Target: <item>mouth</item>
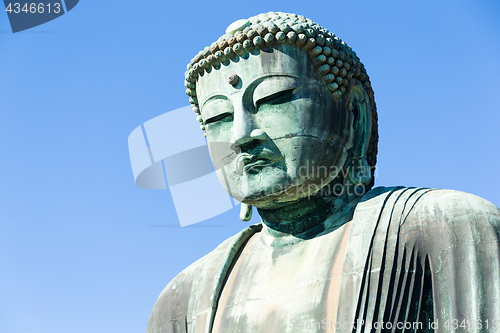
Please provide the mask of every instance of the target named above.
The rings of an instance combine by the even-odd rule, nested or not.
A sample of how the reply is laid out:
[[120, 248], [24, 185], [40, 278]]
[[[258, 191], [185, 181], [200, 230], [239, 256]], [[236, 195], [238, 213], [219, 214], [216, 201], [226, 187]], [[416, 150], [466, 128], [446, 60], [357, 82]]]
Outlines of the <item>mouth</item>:
[[261, 171], [264, 168], [272, 165], [272, 161], [265, 159], [258, 159], [253, 161], [249, 161], [248, 163], [244, 163], [243, 168], [243, 172], [248, 173], [257, 173]]
[[240, 176], [244, 173], [254, 174], [258, 173], [263, 169], [267, 167], [272, 166], [277, 162], [281, 160], [282, 156], [277, 154], [267, 149], [265, 149], [253, 154], [244, 153], [239, 156], [236, 161], [237, 165], [236, 171]]

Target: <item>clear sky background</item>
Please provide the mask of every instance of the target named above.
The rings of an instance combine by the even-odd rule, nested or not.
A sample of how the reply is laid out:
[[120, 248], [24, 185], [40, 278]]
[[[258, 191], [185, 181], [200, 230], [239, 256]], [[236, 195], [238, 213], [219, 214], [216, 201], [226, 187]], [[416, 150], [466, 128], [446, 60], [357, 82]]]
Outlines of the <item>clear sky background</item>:
[[189, 104], [182, 81], [186, 65], [197, 52], [217, 39], [233, 21], [263, 12], [280, 11], [303, 14], [334, 32], [356, 51], [371, 77], [379, 114], [379, 156], [377, 186], [402, 185], [457, 189], [483, 197], [500, 207], [499, 138], [500, 124], [500, 4], [497, 0], [483, 1], [431, 0], [269, 1], [114, 1], [82, 0], [72, 11], [53, 21], [21, 33], [12, 34], [5, 11], [0, 16], [0, 333], [75, 333], [144, 332], [152, 306], [165, 285], [184, 268], [248, 225], [238, 219], [237, 208], [191, 227], [179, 228], [172, 200], [168, 191], [142, 189], [135, 185], [128, 156], [127, 137], [132, 130], [148, 119]]

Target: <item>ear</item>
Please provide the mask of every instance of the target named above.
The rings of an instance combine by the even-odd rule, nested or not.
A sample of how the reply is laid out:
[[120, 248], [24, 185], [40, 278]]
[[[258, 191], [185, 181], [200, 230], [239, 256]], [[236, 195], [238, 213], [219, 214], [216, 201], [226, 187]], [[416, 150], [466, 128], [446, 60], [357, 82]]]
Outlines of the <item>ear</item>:
[[351, 80], [351, 85], [346, 101], [346, 106], [350, 111], [354, 113], [353, 134], [353, 144], [348, 153], [348, 159], [346, 164], [350, 181], [355, 185], [361, 185], [366, 186], [370, 184], [372, 180], [372, 173], [367, 161], [367, 153], [370, 141], [372, 126], [372, 112], [369, 97], [363, 85], [357, 80]]

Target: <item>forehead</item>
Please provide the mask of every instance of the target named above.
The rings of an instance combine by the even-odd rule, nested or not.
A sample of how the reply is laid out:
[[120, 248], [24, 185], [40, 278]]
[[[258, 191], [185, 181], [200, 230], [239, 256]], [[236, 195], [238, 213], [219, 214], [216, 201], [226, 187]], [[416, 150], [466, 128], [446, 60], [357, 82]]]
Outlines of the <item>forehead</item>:
[[[243, 56], [238, 57], [223, 64], [218, 69], [212, 68], [209, 74], [206, 72], [198, 78], [196, 89], [199, 105], [201, 106], [205, 100], [217, 94], [228, 95], [236, 94], [243, 91], [257, 80], [275, 75], [281, 75], [285, 74], [303, 78], [313, 78], [321, 80], [318, 71], [311, 58], [306, 51], [291, 45], [278, 45], [260, 50], [256, 50]], [[235, 88], [228, 83], [228, 78], [231, 74], [235, 74], [239, 76], [240, 82]]]

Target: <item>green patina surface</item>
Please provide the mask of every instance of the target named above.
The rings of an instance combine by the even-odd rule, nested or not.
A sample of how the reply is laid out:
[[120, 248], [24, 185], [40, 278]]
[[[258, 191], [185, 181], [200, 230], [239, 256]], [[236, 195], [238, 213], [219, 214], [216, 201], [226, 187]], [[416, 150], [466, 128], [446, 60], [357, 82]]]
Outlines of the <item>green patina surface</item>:
[[[500, 329], [500, 210], [489, 202], [462, 192], [397, 187], [372, 189], [376, 157], [377, 119], [372, 88], [364, 68], [353, 51], [331, 33], [309, 20], [292, 14], [269, 13], [233, 23], [223, 37], [194, 57], [186, 73], [187, 93], [207, 138], [211, 157], [221, 184], [232, 196], [243, 203], [241, 219], [248, 221], [252, 206], [257, 208], [263, 222], [227, 240], [211, 253], [190, 266], [167, 285], [155, 304], [147, 328], [147, 333], [172, 332], [435, 332], [491, 332], [494, 319]], [[465, 320], [467, 329], [455, 326]]]

